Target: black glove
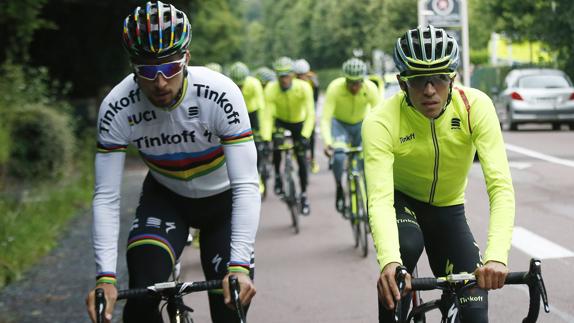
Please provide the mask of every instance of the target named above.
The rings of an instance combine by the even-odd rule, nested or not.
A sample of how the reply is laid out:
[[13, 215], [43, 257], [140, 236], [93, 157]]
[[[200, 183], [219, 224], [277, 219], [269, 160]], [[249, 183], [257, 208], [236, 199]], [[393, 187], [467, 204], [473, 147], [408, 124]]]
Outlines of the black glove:
[[303, 149], [309, 149], [310, 147], [310, 140], [308, 138], [302, 137], [301, 136], [300, 143]]

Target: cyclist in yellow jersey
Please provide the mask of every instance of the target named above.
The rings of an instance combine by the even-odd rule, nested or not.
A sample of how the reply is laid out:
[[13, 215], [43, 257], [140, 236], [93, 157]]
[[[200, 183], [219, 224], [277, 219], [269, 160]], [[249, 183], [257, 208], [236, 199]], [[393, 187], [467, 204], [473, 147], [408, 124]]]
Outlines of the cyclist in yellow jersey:
[[379, 96], [380, 99], [384, 98], [385, 88], [385, 83], [383, 79], [380, 75], [376, 73], [371, 73], [373, 74], [369, 74], [367, 78], [375, 84], [378, 90]]
[[[264, 148], [265, 143], [262, 141], [260, 133], [261, 131], [260, 126], [263, 124], [259, 121], [264, 119], [265, 105], [262, 85], [257, 78], [250, 76], [249, 68], [243, 62], [236, 62], [229, 67], [229, 76], [238, 86], [241, 90], [246, 104], [250, 122], [254, 135], [254, 140], [257, 147], [257, 159], [258, 169], [260, 169], [261, 163], [264, 162], [264, 152], [268, 150]], [[260, 191], [263, 192], [264, 186], [260, 179]]]
[[271, 69], [267, 67], [263, 66], [264, 67], [259, 67], [255, 72], [255, 77], [260, 81], [263, 88], [265, 88], [268, 83], [276, 80], [276, 76], [274, 71]]
[[[376, 86], [366, 78], [367, 65], [358, 58], [353, 58], [346, 61], [342, 66], [343, 76], [332, 81], [327, 88], [321, 118], [321, 131], [325, 146], [326, 155], [331, 156], [334, 150], [342, 150], [349, 145], [356, 147], [361, 145], [361, 128], [363, 120], [369, 110], [377, 104], [379, 98]], [[345, 204], [342, 183], [343, 166], [345, 154], [334, 154], [333, 171], [336, 184], [336, 209], [342, 213]]]
[[[294, 62], [294, 66], [293, 68], [297, 78], [304, 81], [308, 82], [311, 86], [313, 90], [313, 98], [316, 110], [319, 94], [319, 83], [317, 75], [310, 68], [310, 64], [304, 59], [299, 59]], [[309, 146], [310, 154], [310, 167], [312, 173], [318, 173], [320, 169], [319, 165], [315, 158], [315, 129], [313, 129], [310, 139], [310, 148]]]
[[[384, 102], [368, 115], [363, 125], [363, 141], [370, 222], [381, 271], [379, 282], [379, 322], [393, 322], [391, 309], [400, 297], [394, 278], [396, 267], [403, 263], [411, 273], [425, 247], [434, 276], [442, 276], [452, 273], [473, 272], [478, 276], [478, 286], [465, 290], [459, 297], [461, 305], [460, 322], [487, 322], [487, 290], [501, 288], [508, 271], [506, 264], [510, 247], [515, 209], [514, 192], [502, 135], [491, 99], [485, 94], [476, 89], [452, 86], [459, 59], [458, 44], [442, 29], [427, 26], [410, 30], [397, 40], [394, 52], [394, 61], [400, 73], [398, 78], [402, 91]], [[483, 260], [466, 221], [464, 209], [464, 191], [475, 151], [479, 153], [490, 202], [490, 219], [487, 246]], [[410, 276], [407, 276], [407, 289], [410, 289]], [[408, 297], [404, 301], [408, 309]]]
[[[289, 130], [292, 134], [295, 145], [301, 188], [300, 204], [302, 214], [309, 215], [310, 207], [306, 192], [308, 181], [308, 175], [305, 154], [315, 122], [315, 113], [311, 86], [306, 82], [295, 78], [293, 72], [293, 61], [287, 57], [282, 57], [274, 62], [273, 67], [279, 80], [268, 83], [265, 89], [266, 108], [269, 109], [266, 120], [265, 132], [262, 136], [264, 140], [271, 141], [271, 130], [272, 126]], [[273, 160], [276, 177], [274, 190], [276, 194], [281, 194], [283, 190], [282, 180], [280, 174], [281, 155], [279, 151], [274, 151]]]

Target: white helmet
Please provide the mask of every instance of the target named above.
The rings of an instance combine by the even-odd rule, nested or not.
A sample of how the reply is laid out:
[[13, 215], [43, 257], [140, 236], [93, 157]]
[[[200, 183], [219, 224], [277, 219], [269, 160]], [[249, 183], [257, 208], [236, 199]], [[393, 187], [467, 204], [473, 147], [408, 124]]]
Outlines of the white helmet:
[[293, 69], [294, 73], [299, 74], [305, 74], [309, 72], [310, 70], [310, 66], [308, 62], [304, 59], [299, 59], [295, 61], [293, 65]]

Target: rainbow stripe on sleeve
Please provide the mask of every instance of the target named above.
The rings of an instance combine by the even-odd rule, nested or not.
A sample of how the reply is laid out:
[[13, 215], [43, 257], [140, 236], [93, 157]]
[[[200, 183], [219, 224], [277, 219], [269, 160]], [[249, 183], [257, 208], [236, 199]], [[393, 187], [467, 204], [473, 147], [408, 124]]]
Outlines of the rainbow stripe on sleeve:
[[221, 143], [225, 145], [233, 144], [237, 144], [245, 142], [252, 141], [253, 139], [253, 133], [252, 129], [248, 129], [238, 134], [227, 136], [222, 136], [221, 139]]
[[127, 148], [127, 145], [105, 145], [99, 142], [97, 144], [97, 152], [102, 153], [124, 152], [126, 152]]

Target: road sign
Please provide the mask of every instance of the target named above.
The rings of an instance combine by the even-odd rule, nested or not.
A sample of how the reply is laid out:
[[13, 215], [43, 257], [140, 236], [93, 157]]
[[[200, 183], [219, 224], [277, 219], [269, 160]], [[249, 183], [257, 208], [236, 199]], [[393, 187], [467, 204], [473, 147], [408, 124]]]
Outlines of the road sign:
[[451, 35], [456, 38], [459, 45], [460, 54], [462, 61], [462, 69], [463, 81], [466, 86], [470, 86], [469, 42], [468, 33], [468, 27], [467, 4], [465, 0], [419, 0], [418, 5], [418, 21], [419, 25], [425, 26], [430, 24], [444, 29]]

